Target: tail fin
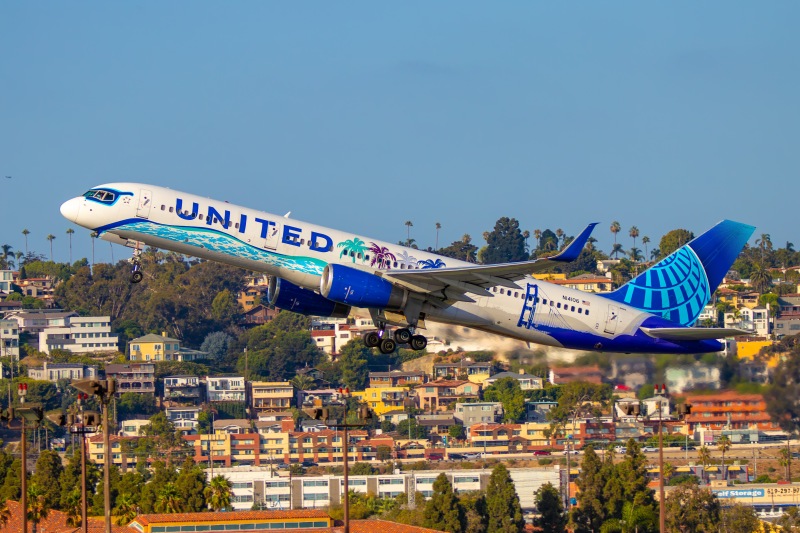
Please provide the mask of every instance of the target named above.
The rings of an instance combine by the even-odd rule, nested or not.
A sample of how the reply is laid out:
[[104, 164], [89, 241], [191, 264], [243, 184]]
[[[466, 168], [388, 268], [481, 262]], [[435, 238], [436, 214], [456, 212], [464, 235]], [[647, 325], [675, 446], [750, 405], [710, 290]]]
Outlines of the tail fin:
[[628, 304], [640, 310], [651, 313], [685, 326], [693, 324], [737, 257], [743, 247], [754, 231], [755, 227], [725, 219], [712, 228], [668, 256], [655, 265], [607, 296], [612, 300]]

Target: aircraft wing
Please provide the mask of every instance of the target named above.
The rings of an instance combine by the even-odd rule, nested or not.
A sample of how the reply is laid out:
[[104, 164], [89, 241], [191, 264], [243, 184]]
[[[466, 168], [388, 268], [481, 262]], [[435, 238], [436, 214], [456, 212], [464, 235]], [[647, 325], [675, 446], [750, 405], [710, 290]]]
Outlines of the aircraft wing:
[[688, 341], [711, 340], [751, 334], [751, 332], [734, 328], [693, 328], [689, 327], [667, 328], [652, 328], [640, 327], [641, 331], [653, 338], [675, 341]]
[[475, 301], [465, 294], [469, 293], [484, 296], [494, 296], [486, 288], [496, 286], [502, 286], [510, 288], [519, 288], [513, 282], [557, 264], [567, 263], [576, 260], [597, 223], [592, 223], [587, 226], [565, 249], [555, 256], [529, 261], [488, 265], [480, 265], [449, 268], [409, 270], [391, 270], [378, 273], [388, 280], [419, 293], [435, 293], [446, 291], [445, 299], [468, 301]]

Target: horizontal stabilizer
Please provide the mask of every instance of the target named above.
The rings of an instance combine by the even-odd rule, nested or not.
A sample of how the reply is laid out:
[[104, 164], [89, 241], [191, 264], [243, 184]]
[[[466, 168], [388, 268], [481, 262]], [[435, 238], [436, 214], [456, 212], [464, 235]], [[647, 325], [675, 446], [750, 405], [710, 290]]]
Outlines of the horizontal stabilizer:
[[689, 328], [685, 327], [671, 328], [651, 328], [641, 327], [640, 330], [649, 336], [654, 338], [675, 341], [690, 341], [711, 340], [751, 334], [751, 332], [734, 328]]

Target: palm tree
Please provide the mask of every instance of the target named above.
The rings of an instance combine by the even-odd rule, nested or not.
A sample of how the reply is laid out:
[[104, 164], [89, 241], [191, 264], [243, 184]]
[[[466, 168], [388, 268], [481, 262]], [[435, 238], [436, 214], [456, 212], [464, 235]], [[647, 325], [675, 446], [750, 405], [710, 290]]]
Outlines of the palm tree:
[[565, 236], [565, 232], [560, 228], [558, 228], [555, 232], [556, 235], [558, 240], [559, 246], [560, 248], [561, 244], [561, 243]]
[[618, 254], [623, 251], [623, 247], [620, 243], [615, 243], [611, 252], [610, 255], [614, 255], [615, 259], [618, 259]]
[[0, 527], [6, 526], [11, 517], [11, 513], [9, 507], [8, 509], [7, 501], [3, 500], [5, 501], [0, 502]]
[[27, 494], [27, 519], [33, 524], [33, 533], [36, 533], [38, 524], [48, 516], [49, 511], [44, 490], [35, 483], [33, 483], [28, 487]]
[[21, 268], [22, 264], [21, 265], [21, 260], [24, 256], [23, 252], [19, 251], [18, 251], [14, 253], [16, 260], [16, 267]]
[[27, 229], [23, 229], [22, 232], [25, 238], [25, 254], [27, 257], [28, 253], [28, 242], [27, 237], [30, 233], [31, 232]]
[[791, 476], [790, 469], [790, 452], [788, 448], [781, 448], [779, 453], [778, 462], [781, 467], [785, 468], [785, 477], [787, 481], [790, 481]]
[[232, 482], [222, 475], [216, 475], [211, 481], [209, 485], [204, 490], [206, 498], [213, 511], [218, 511], [229, 508], [231, 499], [232, 489]]
[[756, 263], [750, 277], [750, 284], [761, 294], [763, 294], [769, 290], [773, 283], [772, 274], [764, 267], [763, 263]]
[[3, 263], [5, 266], [5, 268], [9, 268], [10, 264], [8, 260], [8, 256], [12, 249], [11, 245], [5, 244], [4, 244], [0, 247], [2, 248]]
[[648, 256], [648, 249], [647, 245], [651, 242], [650, 238], [647, 236], [643, 236], [642, 239], [642, 243], [645, 247], [645, 252], [644, 257], [647, 258]]
[[72, 246], [71, 242], [72, 236], [75, 232], [72, 228], [68, 228], [66, 231], [67, 234], [69, 239], [69, 263], [72, 264]]
[[633, 243], [634, 249], [636, 246], [636, 240], [638, 237], [640, 233], [638, 227], [634, 226], [632, 226], [629, 231], [629, 236], [633, 238], [634, 244]]
[[298, 374], [293, 377], [290, 381], [295, 388], [302, 391], [309, 390], [314, 388], [315, 382], [309, 375]]
[[633, 247], [628, 253], [629, 256], [633, 262], [638, 262], [642, 260], [643, 256], [640, 249]]
[[726, 451], [730, 450], [731, 446], [731, 442], [728, 436], [722, 435], [718, 441], [718, 448], [722, 454], [722, 467], [723, 479], [727, 478], [726, 474], [725, 465], [725, 455]]
[[90, 235], [92, 247], [92, 267], [94, 266], [95, 262], [95, 242], [98, 236], [98, 234], [96, 231], [92, 231]]
[[709, 461], [710, 463], [711, 456], [711, 452], [707, 446], [704, 445], [698, 449], [698, 460], [702, 463], [704, 473], [704, 477], [706, 477], [706, 466]]
[[114, 513], [117, 518], [116, 523], [121, 526], [127, 525], [135, 519], [138, 514], [138, 507], [132, 497], [127, 493], [123, 493], [117, 498]]
[[613, 221], [610, 227], [610, 230], [614, 236], [614, 243], [616, 244], [617, 240], [616, 242], [617, 235], [621, 230], [621, 226], [619, 222], [617, 221]]
[[533, 233], [535, 240], [536, 238], [537, 245], [537, 249], [539, 248], [540, 244], [540, 239], [542, 235], [542, 230], [538, 229], [535, 229]]
[[82, 517], [81, 494], [80, 490], [76, 487], [68, 494], [66, 502], [66, 508], [62, 509], [67, 515], [66, 519], [67, 525], [75, 528], [80, 527], [82, 521]]
[[664, 462], [663, 467], [664, 482], [666, 485], [671, 478], [675, 472], [675, 466], [670, 462]]
[[407, 227], [407, 237], [406, 246], [410, 245], [410, 229], [413, 225], [412, 221], [408, 220], [403, 224]]
[[177, 513], [181, 512], [183, 503], [182, 497], [178, 492], [174, 484], [170, 482], [163, 486], [157, 497], [156, 508], [160, 513]]
[[48, 235], [46, 238], [50, 243], [51, 263], [53, 260], [53, 240], [57, 237], [53, 236], [55, 235], [49, 234]]
[[529, 248], [528, 244], [528, 240], [530, 236], [530, 232], [527, 230], [526, 230], [522, 232], [522, 235], [525, 240], [525, 248], [526, 252], [527, 252]]
[[436, 222], [435, 225], [436, 229], [436, 233], [435, 250], [438, 250], [439, 248], [438, 246], [439, 232], [442, 226], [441, 225], [439, 222]]
[[660, 248], [657, 248], [657, 247], [652, 250], [651, 250], [650, 254], [651, 260], [655, 261], [660, 255]]

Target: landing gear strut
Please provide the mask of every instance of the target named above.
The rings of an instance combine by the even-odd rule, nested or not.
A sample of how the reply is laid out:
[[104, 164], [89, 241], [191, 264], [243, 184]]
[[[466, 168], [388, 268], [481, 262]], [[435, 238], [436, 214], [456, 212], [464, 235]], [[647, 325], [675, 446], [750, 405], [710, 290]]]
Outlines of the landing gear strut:
[[427, 340], [424, 336], [413, 333], [413, 328], [402, 328], [395, 330], [391, 337], [385, 335], [385, 324], [378, 323], [379, 330], [367, 333], [364, 337], [364, 343], [369, 348], [373, 348], [377, 347], [381, 353], [386, 354], [394, 352], [398, 345], [403, 345], [408, 344], [412, 350], [424, 350], [427, 345]]

